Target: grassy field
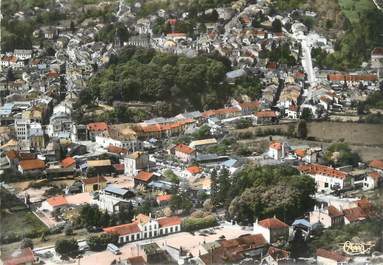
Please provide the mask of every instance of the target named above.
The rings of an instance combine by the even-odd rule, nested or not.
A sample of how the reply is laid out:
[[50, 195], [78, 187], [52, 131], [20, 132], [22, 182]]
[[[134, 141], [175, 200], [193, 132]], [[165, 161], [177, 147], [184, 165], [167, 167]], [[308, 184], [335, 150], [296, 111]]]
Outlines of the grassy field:
[[46, 230], [46, 226], [17, 198], [4, 189], [1, 189], [0, 196], [1, 201], [0, 210], [0, 233], [2, 237], [12, 235], [12, 234], [20, 236], [26, 235], [30, 233], [42, 231]]

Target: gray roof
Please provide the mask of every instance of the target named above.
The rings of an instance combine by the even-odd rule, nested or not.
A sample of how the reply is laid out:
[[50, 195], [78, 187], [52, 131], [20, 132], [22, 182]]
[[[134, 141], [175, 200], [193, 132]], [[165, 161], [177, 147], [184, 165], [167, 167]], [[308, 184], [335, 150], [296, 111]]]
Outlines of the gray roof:
[[109, 185], [103, 190], [106, 192], [107, 192], [119, 195], [124, 196], [129, 192], [129, 190], [123, 189], [115, 186]]
[[239, 69], [237, 70], [231, 71], [226, 73], [226, 77], [231, 79], [238, 78], [247, 74], [245, 70], [241, 69]]

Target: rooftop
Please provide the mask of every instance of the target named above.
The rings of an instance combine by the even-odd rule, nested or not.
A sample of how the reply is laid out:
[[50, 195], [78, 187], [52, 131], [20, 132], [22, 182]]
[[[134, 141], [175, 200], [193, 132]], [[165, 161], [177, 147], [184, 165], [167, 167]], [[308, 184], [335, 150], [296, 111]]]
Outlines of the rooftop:
[[269, 218], [262, 220], [258, 222], [259, 225], [264, 227], [266, 228], [273, 229], [288, 228], [289, 226], [285, 223], [274, 217], [275, 218]]
[[322, 257], [333, 260], [339, 262], [343, 262], [347, 260], [348, 258], [344, 256], [343, 256], [338, 253], [334, 251], [324, 250], [326, 249], [320, 248], [318, 250], [317, 248], [316, 255], [318, 257]]
[[138, 175], [134, 177], [135, 179], [140, 180], [146, 182], [150, 181], [154, 174], [154, 173], [144, 171], [140, 171]]
[[298, 167], [298, 170], [303, 173], [312, 174], [317, 174], [324, 175], [341, 179], [346, 179], [347, 177], [347, 173], [342, 171], [337, 170], [330, 167], [318, 164], [306, 164]]

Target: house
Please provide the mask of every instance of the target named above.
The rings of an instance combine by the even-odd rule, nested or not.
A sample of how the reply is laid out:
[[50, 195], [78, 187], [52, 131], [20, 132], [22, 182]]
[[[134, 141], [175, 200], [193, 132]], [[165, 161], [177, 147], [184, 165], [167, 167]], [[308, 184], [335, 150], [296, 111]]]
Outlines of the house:
[[79, 193], [73, 195], [63, 196], [61, 195], [49, 198], [47, 200], [43, 201], [39, 210], [46, 211], [51, 213], [55, 211], [57, 209], [61, 209], [71, 207], [80, 206], [86, 204], [90, 204], [92, 200], [92, 197], [90, 193]]
[[330, 205], [326, 208], [324, 208], [322, 204], [322, 206], [320, 207], [314, 206], [314, 210], [313, 211], [309, 213], [309, 216], [310, 224], [314, 224], [318, 223], [322, 224], [324, 228], [328, 228], [334, 226], [343, 225], [344, 223], [344, 214], [334, 206]]
[[96, 176], [98, 177], [94, 177], [83, 179], [81, 180], [82, 186], [82, 191], [85, 192], [91, 192], [100, 190], [104, 189], [107, 185], [107, 181], [104, 177]]
[[314, 178], [316, 183], [318, 193], [319, 192], [329, 192], [333, 190], [341, 189], [341, 190], [351, 186], [351, 179], [350, 175], [345, 172], [338, 170], [334, 169], [330, 167], [318, 164], [307, 164], [303, 165], [299, 165], [298, 169], [302, 174], [307, 174]]
[[368, 217], [368, 216], [361, 207], [357, 206], [359, 207], [354, 207], [346, 209], [343, 209], [344, 218], [344, 222], [345, 224], [349, 224], [355, 222], [363, 221], [367, 219]]
[[285, 156], [284, 149], [284, 144], [279, 142], [275, 142], [269, 145], [268, 156], [274, 159], [274, 160], [278, 160], [284, 157]]
[[291, 259], [290, 258], [290, 252], [271, 246], [270, 246], [265, 257], [262, 260], [260, 264], [263, 265], [274, 265], [285, 264], [289, 264], [289, 260], [291, 264], [293, 263]]
[[381, 173], [383, 173], [383, 160], [374, 160], [369, 163], [369, 167]]
[[285, 223], [274, 217], [273, 218], [269, 218], [262, 220], [258, 222], [258, 218], [254, 224], [253, 228], [253, 232], [256, 234], [262, 234], [266, 241], [270, 244], [278, 242], [287, 242], [289, 234], [289, 226]]
[[129, 207], [133, 204], [130, 198], [134, 197], [134, 193], [130, 190], [117, 187], [110, 185], [103, 190], [98, 192], [98, 194], [92, 201], [92, 203], [97, 205], [100, 209], [105, 210], [110, 213], [116, 213], [120, 212]]
[[129, 125], [125, 124], [117, 124], [108, 126], [108, 132], [100, 133], [97, 135], [95, 135], [95, 140], [98, 144], [104, 148], [109, 148], [109, 146], [114, 146], [126, 149], [133, 152], [142, 149], [142, 142], [137, 139], [137, 133], [131, 129]]
[[175, 216], [169, 217], [165, 217], [157, 219], [152, 218], [151, 215], [147, 216], [140, 213], [130, 224], [126, 224], [105, 228], [104, 227], [104, 232], [110, 234], [114, 234], [118, 235], [118, 241], [120, 244], [130, 242], [147, 239], [174, 233], [181, 231], [181, 218]]
[[378, 188], [382, 186], [383, 181], [383, 177], [380, 173], [376, 171], [371, 171], [373, 172], [369, 172], [364, 178], [363, 185], [363, 189], [366, 190], [370, 190]]
[[87, 126], [87, 130], [88, 136], [90, 140], [95, 141], [97, 135], [98, 136], [106, 136], [108, 133], [108, 125], [104, 122], [96, 122], [94, 123], [89, 123]]
[[233, 106], [238, 108], [241, 111], [242, 115], [248, 115], [253, 113], [260, 109], [261, 104], [260, 101], [253, 101], [249, 102], [245, 102], [241, 103], [235, 102], [233, 105]]
[[61, 166], [64, 168], [76, 168], [76, 160], [74, 158], [70, 157], [67, 157], [61, 161]]
[[190, 162], [194, 159], [196, 155], [196, 151], [192, 148], [183, 144], [177, 144], [175, 148], [175, 156], [181, 160], [183, 162], [189, 163]]
[[232, 158], [225, 161], [220, 164], [221, 168], [223, 168], [227, 169], [230, 173], [230, 174], [234, 174], [241, 166], [243, 164], [239, 161], [235, 159]]
[[227, 240], [227, 239], [222, 240], [214, 242], [209, 244], [204, 244], [207, 254], [200, 255], [200, 259], [202, 260], [203, 264], [209, 265], [218, 264], [240, 264], [241, 260], [245, 259], [246, 257], [250, 257], [260, 259], [266, 254], [267, 247], [268, 245], [264, 237], [260, 234], [246, 234], [248, 235], [243, 235], [237, 238]]
[[153, 173], [144, 171], [141, 171], [137, 174], [139, 175], [134, 176], [134, 184], [135, 186], [142, 185], [146, 187], [152, 180], [156, 179], [157, 176]]
[[277, 122], [277, 115], [275, 111], [267, 110], [262, 111], [256, 112], [255, 117], [256, 115], [256, 124], [268, 124]]
[[87, 163], [87, 173], [92, 175], [110, 175], [112, 171], [112, 165], [110, 160], [108, 159], [104, 160], [88, 160]]
[[55, 196], [57, 197], [52, 197], [47, 199], [47, 200], [42, 203], [41, 208], [42, 210], [46, 210], [50, 212], [52, 212], [56, 210], [56, 209], [60, 209], [68, 206], [68, 202], [64, 196]]
[[15, 250], [9, 255], [1, 256], [1, 258], [2, 264], [7, 265], [28, 265], [37, 264], [39, 263], [39, 259], [34, 253], [31, 248], [27, 247], [29, 248], [24, 248]]
[[191, 177], [201, 173], [203, 172], [201, 167], [197, 166], [191, 166], [185, 169], [185, 174], [187, 177]]
[[324, 249], [321, 248], [316, 250], [316, 254], [317, 264], [320, 265], [344, 265], [348, 264], [349, 258], [346, 257], [341, 255], [334, 251], [331, 251]]
[[129, 176], [135, 176], [138, 174], [139, 170], [143, 170], [147, 168], [149, 164], [149, 155], [143, 152], [135, 152], [130, 154], [124, 158], [125, 174]]
[[18, 167], [18, 171], [23, 174], [32, 173], [38, 173], [44, 170], [46, 166], [44, 161], [43, 160], [35, 159], [31, 159], [29, 160], [24, 160], [20, 161]]
[[170, 194], [162, 194], [164, 195], [159, 195], [156, 197], [156, 201], [158, 205], [162, 206], [168, 204], [172, 198], [172, 195]]

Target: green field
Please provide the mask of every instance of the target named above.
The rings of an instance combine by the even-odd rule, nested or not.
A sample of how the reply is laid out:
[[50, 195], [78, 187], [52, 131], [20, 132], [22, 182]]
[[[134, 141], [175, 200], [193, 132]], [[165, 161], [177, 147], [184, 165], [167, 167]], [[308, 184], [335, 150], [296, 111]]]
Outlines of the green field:
[[0, 233], [2, 240], [11, 237], [15, 237], [17, 238], [25, 236], [33, 236], [33, 234], [38, 235], [43, 231], [47, 229], [45, 225], [21, 202], [18, 198], [4, 189], [1, 189], [0, 192]]

